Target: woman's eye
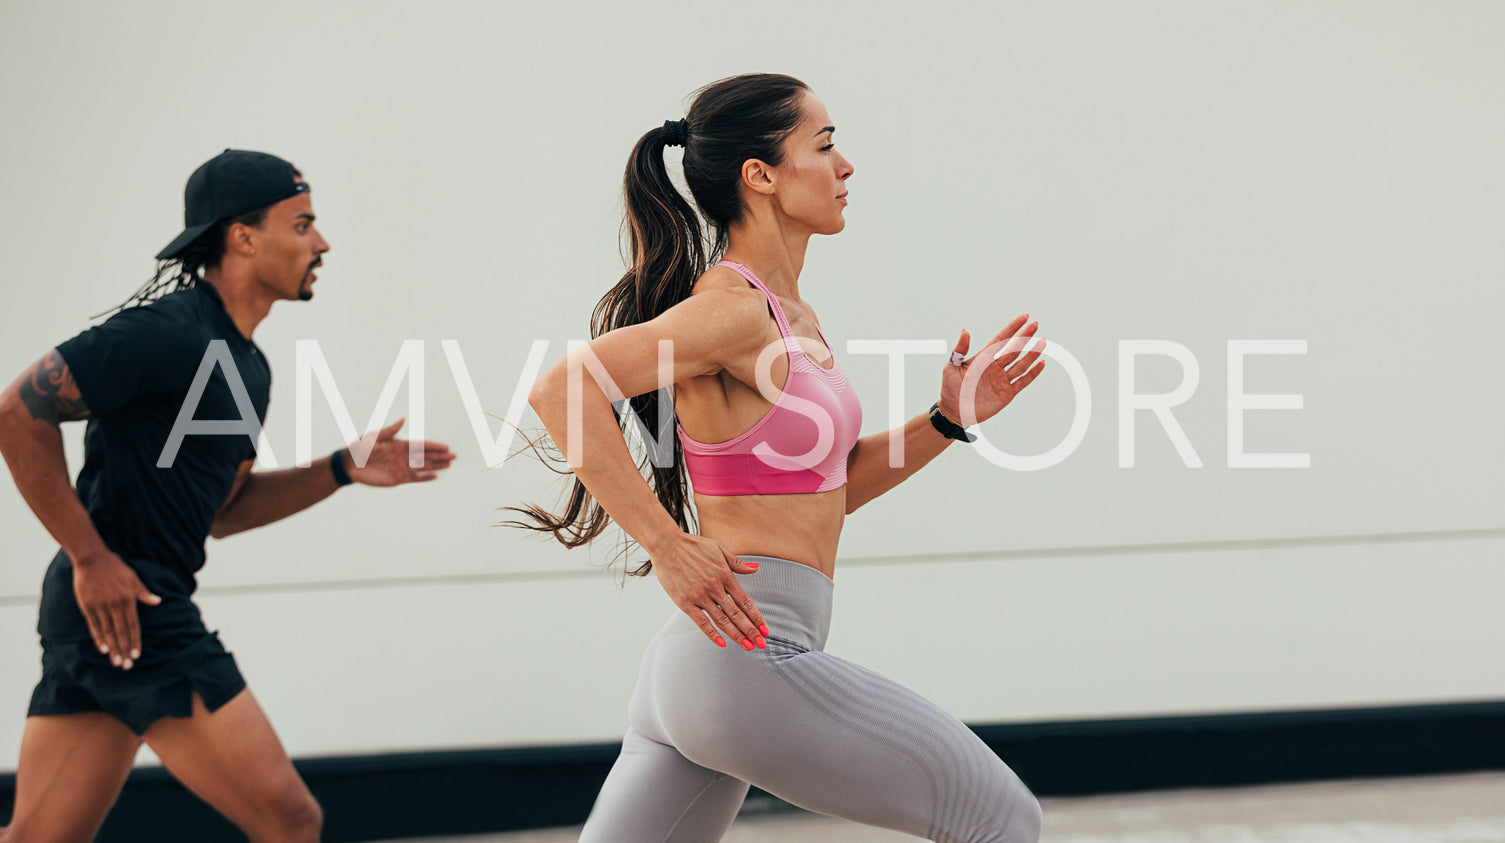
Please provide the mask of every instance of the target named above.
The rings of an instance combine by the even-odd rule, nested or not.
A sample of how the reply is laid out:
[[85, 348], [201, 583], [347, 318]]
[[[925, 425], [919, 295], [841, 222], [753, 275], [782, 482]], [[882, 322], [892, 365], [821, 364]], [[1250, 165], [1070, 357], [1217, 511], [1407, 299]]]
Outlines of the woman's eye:
[[821, 147], [821, 151], [829, 151], [835, 148], [833, 143]]

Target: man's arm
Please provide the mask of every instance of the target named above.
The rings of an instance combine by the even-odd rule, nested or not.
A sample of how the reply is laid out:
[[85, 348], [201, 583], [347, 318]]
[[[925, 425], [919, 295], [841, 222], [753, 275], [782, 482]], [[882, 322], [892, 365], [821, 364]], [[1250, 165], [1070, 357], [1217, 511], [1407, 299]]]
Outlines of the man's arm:
[[66, 363], [55, 349], [50, 351], [0, 395], [0, 449], [24, 499], [60, 545], [74, 559], [95, 556], [106, 549], [70, 483], [59, 423], [89, 418], [89, 411]]
[[88, 418], [91, 412], [63, 358], [54, 348], [0, 394], [0, 451], [24, 500], [73, 561], [75, 592], [95, 643], [118, 666], [128, 669], [139, 656], [140, 638], [135, 602], [159, 603], [160, 599], [146, 590], [129, 566], [106, 547], [70, 483], [59, 423]]
[[330, 457], [315, 461], [307, 468], [293, 468], [252, 474], [254, 459], [245, 461], [240, 467], [230, 494], [215, 517], [209, 534], [215, 538], [221, 538], [268, 524], [301, 511], [328, 497], [339, 488], [331, 472]]
[[[310, 466], [251, 473], [254, 459], [241, 465], [232, 489], [211, 527], [211, 536], [219, 538], [263, 526], [302, 511], [325, 499], [338, 489], [331, 466], [332, 456], [313, 461]], [[404, 422], [400, 420], [376, 434], [364, 465], [356, 465], [349, 447], [338, 452], [347, 473], [353, 481], [374, 486], [392, 486], [432, 480], [454, 460], [454, 455], [444, 443], [422, 441], [422, 461], [418, 467], [409, 466], [409, 441], [395, 437]]]

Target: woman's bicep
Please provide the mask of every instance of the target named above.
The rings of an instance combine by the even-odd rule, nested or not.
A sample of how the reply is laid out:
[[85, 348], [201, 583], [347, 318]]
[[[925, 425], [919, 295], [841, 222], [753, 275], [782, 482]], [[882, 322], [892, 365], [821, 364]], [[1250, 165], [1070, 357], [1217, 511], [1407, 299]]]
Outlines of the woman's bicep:
[[565, 364], [568, 371], [590, 374], [612, 401], [647, 393], [674, 383], [719, 371], [757, 339], [752, 333], [759, 325], [748, 318], [750, 309], [746, 297], [711, 290], [683, 302], [649, 322], [613, 330], [570, 352]]

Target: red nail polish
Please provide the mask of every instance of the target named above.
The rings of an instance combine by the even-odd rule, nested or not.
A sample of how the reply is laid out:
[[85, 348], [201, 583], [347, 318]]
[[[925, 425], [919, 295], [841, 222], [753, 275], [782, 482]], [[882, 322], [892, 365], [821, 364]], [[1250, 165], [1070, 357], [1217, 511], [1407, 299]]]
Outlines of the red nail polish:
[[744, 563], [751, 569], [756, 570], [760, 567], [760, 563], [753, 562]]
[[769, 634], [769, 630], [766, 624], [760, 624], [759, 629], [762, 635], [766, 636]]
[[756, 639], [755, 643], [758, 649], [767, 649], [766, 642], [764, 638], [760, 636]]
[[726, 642], [722, 637], [718, 636], [715, 640], [716, 646], [725, 648]]
[[743, 639], [742, 644], [743, 648], [747, 651], [751, 651], [754, 647], [751, 641], [747, 639]]

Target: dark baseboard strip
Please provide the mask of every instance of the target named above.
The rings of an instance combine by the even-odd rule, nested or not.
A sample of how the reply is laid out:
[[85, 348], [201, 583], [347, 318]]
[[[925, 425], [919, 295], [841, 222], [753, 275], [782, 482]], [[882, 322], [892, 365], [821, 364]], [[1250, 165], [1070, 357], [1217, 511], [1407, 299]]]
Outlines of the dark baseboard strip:
[[[1505, 701], [1400, 707], [975, 726], [975, 730], [1042, 797], [1170, 788], [1227, 786], [1325, 779], [1418, 775], [1505, 768]], [[296, 765], [325, 810], [326, 840], [332, 843], [418, 836], [461, 835], [581, 823], [620, 748], [615, 744], [601, 745], [452, 751], [300, 760]], [[108, 843], [139, 840], [204, 843], [245, 840], [232, 827], [158, 768], [134, 772], [98, 840]], [[14, 776], [0, 776], [0, 816], [8, 816], [14, 793]], [[748, 810], [775, 810], [778, 801], [754, 791]]]

